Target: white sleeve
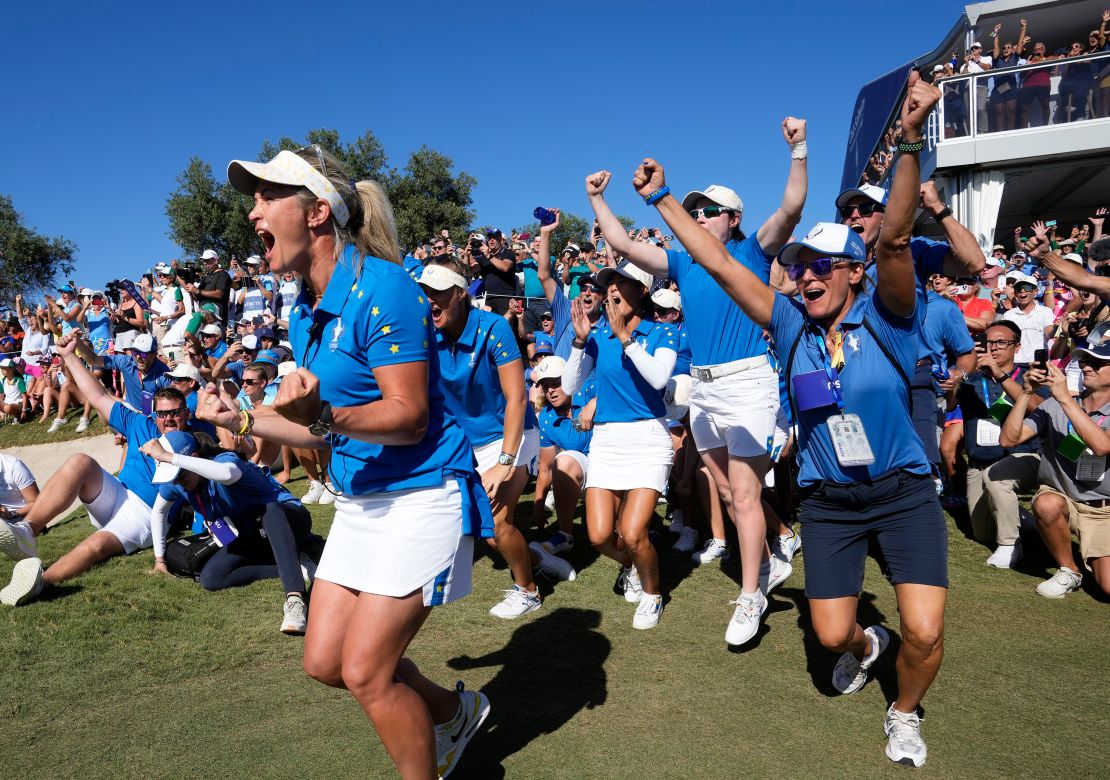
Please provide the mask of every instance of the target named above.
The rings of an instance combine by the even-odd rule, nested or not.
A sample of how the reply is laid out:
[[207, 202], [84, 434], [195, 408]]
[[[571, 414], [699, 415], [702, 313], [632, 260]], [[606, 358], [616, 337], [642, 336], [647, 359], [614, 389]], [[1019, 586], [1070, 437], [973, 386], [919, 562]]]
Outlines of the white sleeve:
[[594, 367], [594, 358], [586, 354], [584, 349], [573, 347], [562, 378], [562, 391], [568, 395], [572, 395], [583, 386]]
[[171, 503], [159, 494], [156, 499], [151, 516], [152, 546], [156, 558], [164, 558], [165, 552], [166, 520], [166, 513]]
[[656, 391], [665, 388], [672, 374], [677, 358], [677, 354], [675, 350], [664, 348], [658, 348], [654, 354], [650, 354], [638, 342], [634, 342], [624, 350], [625, 355], [631, 360], [639, 373]]
[[13, 467], [8, 481], [14, 487], [21, 490], [35, 484], [35, 479], [29, 468], [22, 460], [14, 459]]
[[172, 460], [173, 465], [194, 473], [211, 481], [226, 485], [235, 484], [242, 476], [242, 472], [237, 464], [225, 461], [217, 461], [185, 455], [175, 454]]

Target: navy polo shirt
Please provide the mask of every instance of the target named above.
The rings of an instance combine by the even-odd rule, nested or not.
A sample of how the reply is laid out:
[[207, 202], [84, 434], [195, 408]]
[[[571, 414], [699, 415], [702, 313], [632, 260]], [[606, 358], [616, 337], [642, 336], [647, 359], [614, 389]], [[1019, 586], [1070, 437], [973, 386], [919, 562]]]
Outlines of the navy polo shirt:
[[581, 411], [596, 395], [596, 384], [591, 378], [584, 387], [575, 393], [571, 400], [571, 413], [569, 417], [561, 415], [549, 404], [545, 405], [539, 416], [540, 447], [557, 447], [561, 451], [576, 451], [588, 455], [590, 442], [592, 438], [592, 430], [582, 431], [574, 429], [573, 420], [578, 417]]
[[[995, 380], [989, 371], [975, 371], [967, 375], [957, 391], [957, 399], [965, 428], [964, 446], [968, 456], [975, 464], [993, 463], [1012, 453], [1035, 452], [1040, 451], [1040, 440], [1036, 437], [1012, 448], [1004, 448], [1000, 446], [982, 446], [978, 444], [977, 429], [980, 420], [988, 420], [997, 423], [989, 414], [989, 407], [1001, 397], [1006, 396], [1012, 403], [1014, 399], [1007, 396], [1000, 381]], [[1014, 366], [1010, 372], [1010, 377], [1020, 386], [1023, 382], [1026, 367]], [[1050, 398], [1049, 388], [1041, 386], [1034, 393], [1044, 399]]]
[[332, 433], [327, 438], [332, 447], [331, 477], [345, 494], [356, 495], [440, 486], [450, 476], [470, 477], [474, 471], [473, 452], [462, 431], [445, 407], [439, 384], [439, 367], [431, 344], [434, 337], [425, 294], [400, 266], [374, 257], [363, 258], [361, 273], [355, 278], [353, 247], [348, 247], [335, 269], [321, 301], [314, 312], [306, 290], [302, 292], [290, 316], [290, 338], [298, 366], [306, 367], [319, 378], [322, 398], [339, 407], [365, 405], [383, 398], [373, 374], [373, 368], [412, 362], [428, 362], [428, 426], [423, 440], [413, 445], [382, 445]]
[[[668, 270], [667, 275], [679, 285], [685, 323], [688, 329], [692, 363], [696, 366], [716, 365], [767, 354], [766, 344], [762, 337], [762, 329], [750, 320], [729, 296], [702, 267], [696, 264], [687, 252], [667, 249]], [[753, 235], [741, 241], [730, 240], [725, 246], [731, 256], [751, 271], [765, 284], [769, 284], [769, 273], [773, 258], [765, 253]]]
[[[666, 413], [662, 390], [656, 390], [640, 374], [631, 360], [625, 355], [621, 343], [613, 332], [607, 320], [601, 320], [593, 329], [585, 348], [585, 354], [593, 359], [597, 385], [597, 408], [595, 416], [595, 423], [628, 422], [664, 417]], [[679, 339], [674, 327], [669, 324], [642, 320], [631, 335], [651, 355], [659, 349], [669, 349], [677, 353]]]
[[[913, 237], [910, 243], [910, 248], [919, 289], [923, 292], [929, 287], [929, 278], [934, 274], [942, 272], [944, 261], [950, 251], [950, 247], [947, 243], [933, 240], [923, 237]], [[877, 287], [877, 278], [875, 261], [872, 256], [867, 265], [865, 271], [870, 291]]]
[[922, 343], [918, 359], [930, 359], [934, 366], [947, 365], [949, 356], [958, 356], [973, 352], [975, 344], [969, 333], [964, 317], [955, 303], [929, 289], [926, 296], [926, 314], [922, 332]]
[[140, 452], [140, 448], [150, 440], [159, 438], [161, 434], [152, 418], [127, 408], [124, 404], [117, 401], [113, 404], [109, 418], [109, 426], [124, 435], [128, 444], [124, 464], [117, 477], [124, 487], [134, 493], [148, 505], [153, 507], [157, 494], [157, 486], [152, 483], [156, 462]]
[[290, 503], [301, 507], [301, 502], [272, 477], [255, 464], [242, 458], [237, 452], [223, 452], [212, 458], [213, 462], [232, 463], [241, 470], [241, 478], [233, 484], [226, 485], [210, 480], [202, 480], [200, 492], [189, 493], [180, 485], [169, 483], [158, 485], [158, 495], [171, 502], [180, 499], [186, 500], [209, 522], [227, 516], [235, 525], [259, 519], [269, 503]]
[[[824, 481], [842, 484], [868, 483], [892, 471], [901, 470], [924, 475], [931, 471], [920, 439], [916, 434], [911, 417], [906, 384], [862, 323], [866, 320], [909, 378], [914, 372], [924, 311], [924, 297], [919, 295], [913, 315], [904, 318], [891, 313], [876, 296], [862, 295], [842, 322], [845, 366], [839, 372], [845, 412], [860, 416], [876, 461], [868, 466], [842, 467], [837, 460], [826, 423], [828, 417], [840, 413], [836, 404], [799, 412], [798, 484], [804, 486]], [[791, 366], [783, 366], [792, 378], [805, 373], [826, 370], [819, 340], [824, 339], [824, 330], [808, 319], [803, 305], [776, 292], [769, 328], [781, 354], [788, 357], [795, 342], [799, 342]]]
[[[440, 385], [448, 408], [471, 443], [476, 448], [502, 438], [504, 425], [506, 402], [497, 367], [522, 360], [515, 337], [505, 318], [493, 312], [470, 309], [464, 329], [457, 341], [452, 342], [439, 331], [435, 336], [440, 368]], [[524, 430], [535, 428], [534, 414], [525, 414]]]
[[163, 377], [171, 369], [159, 359], [155, 359], [149, 370], [144, 376], [140, 377], [139, 370], [134, 360], [130, 355], [122, 354], [104, 356], [103, 363], [107, 369], [119, 371], [124, 384], [126, 402], [136, 409], [143, 409], [143, 392], [153, 395], [157, 390], [170, 386], [169, 377]]

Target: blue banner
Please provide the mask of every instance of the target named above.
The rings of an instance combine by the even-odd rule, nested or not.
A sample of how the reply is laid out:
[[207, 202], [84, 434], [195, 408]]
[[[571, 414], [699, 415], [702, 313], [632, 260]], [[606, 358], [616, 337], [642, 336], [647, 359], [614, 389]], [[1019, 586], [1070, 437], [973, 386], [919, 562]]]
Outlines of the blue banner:
[[867, 169], [872, 156], [892, 121], [897, 118], [897, 110], [903, 97], [907, 76], [914, 62], [910, 62], [863, 86], [859, 93], [852, 116], [848, 137], [842, 179], [841, 190], [857, 186]]

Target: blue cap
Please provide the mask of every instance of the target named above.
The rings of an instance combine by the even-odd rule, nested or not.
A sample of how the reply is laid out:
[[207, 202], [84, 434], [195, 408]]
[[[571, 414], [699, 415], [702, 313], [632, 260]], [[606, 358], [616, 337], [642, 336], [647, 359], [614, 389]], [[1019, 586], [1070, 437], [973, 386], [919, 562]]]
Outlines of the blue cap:
[[57, 288], [58, 292], [62, 292], [75, 293], [75, 289], [69, 284], [65, 284]]
[[281, 361], [280, 355], [274, 350], [260, 350], [255, 358], [254, 362], [259, 363], [267, 363], [276, 367]]
[[554, 340], [551, 335], [541, 331], [534, 332], [535, 344], [534, 355], [544, 354], [554, 354]]
[[790, 265], [799, 262], [797, 258], [802, 248], [808, 248], [824, 256], [843, 257], [851, 261], [863, 263], [866, 259], [866, 247], [861, 237], [847, 226], [838, 223], [818, 222], [801, 241], [791, 243], [782, 248], [778, 258], [781, 265]]
[[[181, 431], [174, 430], [164, 434], [157, 440], [166, 451], [181, 455], [192, 455], [196, 450], [196, 440], [191, 434]], [[151, 480], [152, 484], [162, 484], [174, 482], [180, 471], [180, 467], [167, 462], [159, 462]]]
[[261, 327], [256, 327], [252, 333], [258, 338], [268, 338], [276, 341], [277, 339], [275, 332], [270, 326], [263, 326]]

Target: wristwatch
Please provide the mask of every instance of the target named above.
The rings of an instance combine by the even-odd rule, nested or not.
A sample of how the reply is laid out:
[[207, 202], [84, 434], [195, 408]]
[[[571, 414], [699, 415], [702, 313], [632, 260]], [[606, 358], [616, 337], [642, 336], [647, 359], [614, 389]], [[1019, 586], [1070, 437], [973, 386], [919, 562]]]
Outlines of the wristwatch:
[[328, 402], [323, 400], [318, 418], [314, 423], [308, 425], [309, 432], [316, 436], [323, 437], [330, 433], [332, 422], [332, 405]]
[[502, 452], [497, 459], [498, 464], [505, 466], [514, 466], [516, 461], [516, 455], [504, 452]]

